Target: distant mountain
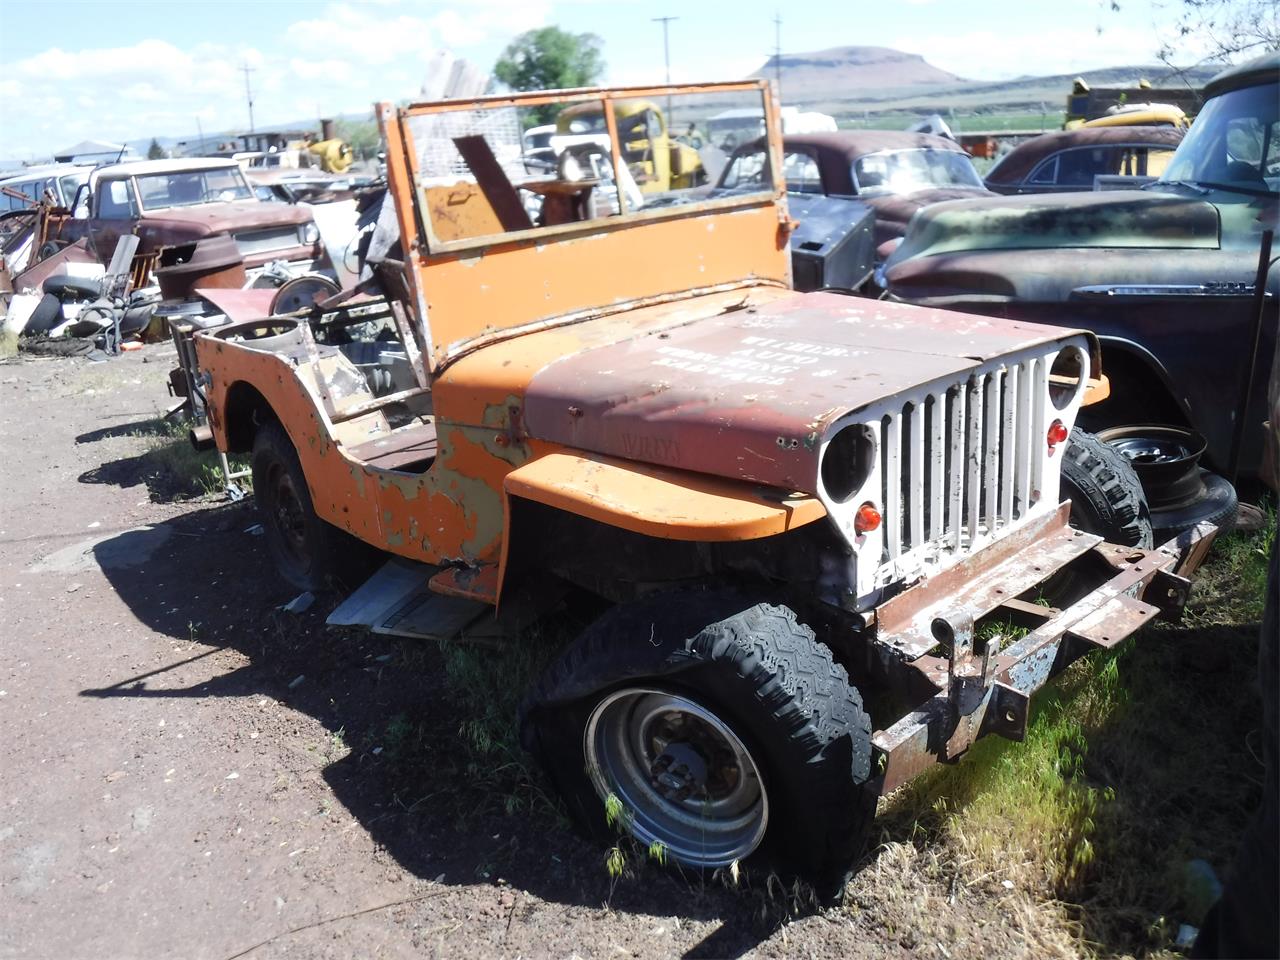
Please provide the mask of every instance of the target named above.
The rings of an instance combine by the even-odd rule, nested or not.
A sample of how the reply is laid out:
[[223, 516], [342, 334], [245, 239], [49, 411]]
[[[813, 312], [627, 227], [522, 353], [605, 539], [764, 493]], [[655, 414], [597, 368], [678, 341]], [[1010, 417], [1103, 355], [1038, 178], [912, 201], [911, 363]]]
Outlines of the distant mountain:
[[[779, 60], [782, 87], [789, 103], [811, 97], [828, 97], [835, 91], [894, 88], [955, 83], [962, 78], [933, 66], [921, 56], [883, 47], [847, 46], [806, 53], [782, 54]], [[775, 64], [772, 56], [750, 78], [774, 78]]]
[[[785, 103], [819, 108], [838, 115], [856, 113], [944, 113], [948, 110], [993, 113], [1012, 111], [1038, 111], [1043, 103], [1050, 111], [1060, 111], [1077, 75], [1094, 87], [1134, 87], [1143, 78], [1154, 87], [1199, 88], [1223, 67], [1218, 65], [1175, 71], [1164, 65], [1127, 65], [1069, 74], [1021, 77], [1007, 80], [983, 81], [965, 79], [933, 66], [922, 57], [889, 48], [852, 46], [805, 53], [783, 54], [780, 60], [782, 97]], [[752, 77], [774, 78], [774, 65], [772, 57]]]

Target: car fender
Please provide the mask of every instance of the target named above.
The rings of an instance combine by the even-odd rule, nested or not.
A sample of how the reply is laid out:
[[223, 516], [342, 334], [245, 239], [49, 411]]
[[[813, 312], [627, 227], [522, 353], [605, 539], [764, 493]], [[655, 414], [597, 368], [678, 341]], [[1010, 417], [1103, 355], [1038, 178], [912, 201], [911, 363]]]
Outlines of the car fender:
[[507, 497], [524, 498], [635, 533], [674, 540], [716, 542], [756, 539], [786, 532], [824, 517], [827, 513], [818, 499], [811, 495], [564, 448], [512, 469], [503, 482]]

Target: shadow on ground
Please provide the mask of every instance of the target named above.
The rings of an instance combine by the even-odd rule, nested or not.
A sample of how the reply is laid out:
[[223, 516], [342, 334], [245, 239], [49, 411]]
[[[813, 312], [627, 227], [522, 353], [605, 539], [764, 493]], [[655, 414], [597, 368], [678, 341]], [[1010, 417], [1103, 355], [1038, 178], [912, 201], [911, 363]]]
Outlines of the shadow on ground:
[[[101, 698], [185, 698], [267, 696], [313, 717], [351, 749], [322, 773], [339, 801], [402, 866], [419, 877], [460, 884], [504, 881], [544, 900], [568, 904], [724, 923], [686, 955], [738, 957], [770, 934], [789, 910], [773, 890], [727, 890], [718, 877], [686, 876], [632, 859], [637, 872], [613, 884], [604, 866], [606, 851], [578, 836], [546, 796], [540, 775], [532, 770], [502, 771], [511, 759], [479, 752], [463, 730], [469, 715], [446, 680], [446, 654], [432, 644], [326, 627], [323, 621], [339, 597], [322, 597], [303, 615], [278, 609], [295, 595], [274, 574], [261, 537], [246, 532], [257, 522], [251, 500], [203, 509], [99, 543], [93, 550], [112, 586], [138, 619], [155, 631], [182, 641], [197, 640], [210, 649], [80, 695]], [[230, 648], [247, 656], [248, 664], [192, 687], [172, 687], [164, 675], [186, 663], [215, 656]]]

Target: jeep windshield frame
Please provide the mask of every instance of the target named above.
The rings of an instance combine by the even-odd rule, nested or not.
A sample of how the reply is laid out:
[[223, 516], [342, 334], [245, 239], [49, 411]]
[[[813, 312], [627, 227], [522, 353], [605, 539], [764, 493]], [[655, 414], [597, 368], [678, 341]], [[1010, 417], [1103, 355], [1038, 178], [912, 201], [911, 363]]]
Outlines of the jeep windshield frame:
[[[588, 88], [375, 107], [387, 146], [387, 176], [405, 252], [405, 283], [428, 377], [436, 375], [449, 363], [487, 344], [551, 326], [569, 324], [634, 307], [750, 285], [790, 286], [785, 186], [781, 178], [780, 108], [766, 80], [608, 89]], [[486, 175], [499, 181], [495, 195], [529, 186], [503, 178], [494, 144], [470, 144], [489, 156], [491, 170], [477, 172], [467, 158], [471, 176], [427, 177], [420, 158], [427, 156], [415, 131], [427, 130], [439, 142], [451, 136], [441, 115], [510, 108], [527, 114], [594, 103], [601, 105], [606, 130], [596, 136], [599, 152], [624, 176], [591, 181], [608, 198], [606, 214], [520, 228], [520, 209], [508, 213], [506, 230], [443, 239], [432, 216], [450, 187], [442, 179], [456, 179], [455, 197], [474, 206], [491, 222], [497, 210], [488, 194], [476, 201]], [[709, 169], [701, 187], [645, 193], [640, 203], [626, 170], [638, 165], [623, 152], [635, 145], [620, 128], [636, 103], [645, 102], [668, 111], [683, 96], [698, 104], [714, 103], [718, 94], [752, 98], [769, 133], [770, 173], [757, 191], [715, 195], [709, 188], [716, 178]], [[641, 140], [650, 169], [657, 171], [656, 153], [666, 145], [672, 152], [668, 175], [674, 180], [690, 161], [689, 144], [663, 132], [660, 144]], [[453, 144], [461, 153], [463, 137], [452, 136]], [[569, 179], [565, 186], [589, 181]]]

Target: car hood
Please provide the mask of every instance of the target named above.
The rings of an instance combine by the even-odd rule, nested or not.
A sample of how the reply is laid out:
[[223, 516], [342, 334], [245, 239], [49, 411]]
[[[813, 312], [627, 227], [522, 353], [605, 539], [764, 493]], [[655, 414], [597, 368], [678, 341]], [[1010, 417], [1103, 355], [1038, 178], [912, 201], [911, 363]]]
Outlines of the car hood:
[[905, 239], [888, 262], [888, 269], [909, 259], [940, 254], [985, 250], [1159, 247], [1169, 249], [1216, 249], [1220, 243], [1221, 226], [1217, 208], [1206, 200], [1137, 190], [1059, 195], [1028, 195], [936, 204], [920, 211]]
[[988, 360], [1050, 342], [1079, 331], [825, 293], [787, 295], [757, 304], [746, 298], [689, 322], [646, 329], [623, 339], [577, 350], [541, 367], [529, 380], [524, 396], [524, 424], [529, 436], [582, 450], [805, 492], [815, 492], [821, 439], [832, 422], [869, 405], [935, 383], [954, 383]]
[[305, 224], [313, 219], [309, 209], [289, 204], [268, 203], [250, 200], [221, 203], [203, 204], [187, 207], [177, 207], [142, 213], [142, 219], [147, 223], [166, 222], [203, 226], [209, 233], [233, 233], [241, 230], [277, 226]]
[[877, 244], [903, 235], [912, 217], [923, 207], [950, 200], [972, 200], [994, 196], [989, 190], [959, 187], [955, 188], [931, 188], [907, 194], [890, 194], [859, 197], [876, 211], [876, 240]]

